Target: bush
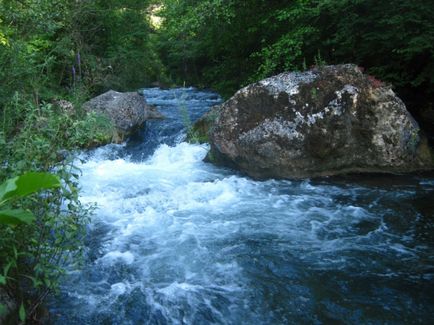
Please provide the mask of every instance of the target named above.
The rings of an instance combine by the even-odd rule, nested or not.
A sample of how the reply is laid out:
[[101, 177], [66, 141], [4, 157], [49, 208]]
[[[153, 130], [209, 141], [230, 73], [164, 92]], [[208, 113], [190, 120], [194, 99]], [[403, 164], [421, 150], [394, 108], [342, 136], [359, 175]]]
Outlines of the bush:
[[[118, 0], [97, 1], [31, 0], [17, 1], [9, 0], [0, 2], [0, 183], [5, 179], [31, 171], [53, 172], [61, 180], [62, 188], [43, 195], [28, 197], [16, 203], [13, 208], [34, 211], [35, 222], [14, 227], [0, 225], [0, 274], [7, 275], [6, 290], [17, 299], [24, 302], [19, 314], [32, 318], [38, 305], [49, 292], [55, 291], [65, 263], [77, 262], [80, 255], [83, 234], [91, 209], [81, 205], [78, 199], [78, 171], [68, 153], [80, 148], [104, 144], [111, 141], [113, 136], [113, 127], [106, 117], [81, 110], [79, 106], [93, 94], [113, 88], [123, 90], [139, 87], [164, 78], [164, 70], [155, 50], [155, 39], [147, 17], [148, 7], [152, 1]], [[60, 98], [68, 99], [74, 105], [60, 105]]]
[[44, 103], [38, 106], [16, 93], [11, 102], [5, 105], [4, 118], [0, 127], [1, 157], [0, 181], [12, 176], [22, 174], [29, 170], [38, 171], [51, 171], [61, 180], [62, 187], [52, 192], [23, 199], [15, 203], [13, 207], [32, 211], [36, 220], [29, 224], [24, 224], [14, 228], [0, 224], [0, 273], [9, 280], [5, 283], [0, 283], [10, 295], [16, 298], [27, 312], [27, 317], [32, 317], [47, 294], [57, 291], [59, 277], [63, 274], [65, 264], [79, 263], [81, 254], [85, 229], [93, 207], [82, 206], [78, 198], [78, 183], [79, 171], [65, 149], [73, 151], [78, 148], [110, 141], [112, 136], [112, 128], [108, 119], [94, 114], [82, 112], [73, 108], [66, 110], [56, 104]]

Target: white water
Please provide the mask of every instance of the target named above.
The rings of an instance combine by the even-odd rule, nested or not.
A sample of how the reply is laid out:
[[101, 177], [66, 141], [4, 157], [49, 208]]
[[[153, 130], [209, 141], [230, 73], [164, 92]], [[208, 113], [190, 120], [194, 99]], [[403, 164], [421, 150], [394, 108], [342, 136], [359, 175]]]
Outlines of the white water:
[[[429, 309], [433, 307], [433, 290], [432, 220], [414, 207], [413, 199], [433, 195], [434, 183], [430, 179], [403, 181], [391, 186], [338, 180], [257, 182], [228, 170], [215, 167], [202, 161], [207, 151], [207, 145], [194, 145], [180, 142], [182, 131], [174, 131], [170, 138], [160, 130], [180, 121], [175, 117], [152, 130], [171, 145], [157, 143], [154, 153], [143, 158], [141, 143], [131, 147], [110, 145], [83, 156], [81, 184], [81, 202], [87, 203], [97, 202], [98, 208], [89, 229], [87, 264], [82, 270], [71, 270], [62, 287], [62, 295], [51, 305], [55, 324], [220, 324], [355, 323], [425, 323], [430, 317]], [[168, 115], [176, 103], [168, 91], [149, 90]], [[205, 94], [189, 89], [187, 103], [202, 102], [202, 110], [210, 105], [203, 104]]]

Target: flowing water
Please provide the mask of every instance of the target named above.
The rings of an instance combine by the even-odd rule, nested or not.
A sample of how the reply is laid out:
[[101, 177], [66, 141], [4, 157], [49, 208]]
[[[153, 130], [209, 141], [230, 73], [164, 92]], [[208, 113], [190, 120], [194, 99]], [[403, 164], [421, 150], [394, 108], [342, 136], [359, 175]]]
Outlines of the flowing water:
[[148, 102], [156, 105], [167, 118], [162, 121], [147, 122], [145, 130], [124, 145], [108, 145], [83, 155], [81, 184], [82, 188], [81, 200], [85, 203], [97, 202], [98, 208], [88, 230], [85, 266], [79, 270], [70, 270], [63, 281], [60, 295], [52, 301], [50, 307], [54, 324], [429, 324], [433, 322], [434, 300], [434, 202], [434, 178], [385, 176], [346, 177], [299, 181], [255, 181], [227, 169], [216, 167], [202, 161], [207, 151], [207, 145], [194, 145], [183, 142], [186, 111], [194, 121], [220, 99], [216, 94], [186, 88], [169, 90], [144, 89]]

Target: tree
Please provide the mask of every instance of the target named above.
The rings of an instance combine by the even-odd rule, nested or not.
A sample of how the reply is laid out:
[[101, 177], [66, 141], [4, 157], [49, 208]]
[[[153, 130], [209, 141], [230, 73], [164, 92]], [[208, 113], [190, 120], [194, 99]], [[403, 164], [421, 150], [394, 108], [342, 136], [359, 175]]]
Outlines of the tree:
[[429, 109], [434, 101], [434, 19], [434, 3], [428, 0], [407, 1], [403, 0], [378, 1], [372, 0], [309, 0], [275, 1], [252, 0], [246, 1], [226, 0], [184, 1], [164, 0], [161, 15], [164, 19], [160, 34], [160, 53], [169, 70], [178, 80], [213, 88], [228, 96], [244, 84], [287, 70], [300, 70], [315, 64], [319, 60], [332, 64], [353, 62], [365, 68], [367, 72], [384, 81], [392, 83], [416, 115], [421, 106]]

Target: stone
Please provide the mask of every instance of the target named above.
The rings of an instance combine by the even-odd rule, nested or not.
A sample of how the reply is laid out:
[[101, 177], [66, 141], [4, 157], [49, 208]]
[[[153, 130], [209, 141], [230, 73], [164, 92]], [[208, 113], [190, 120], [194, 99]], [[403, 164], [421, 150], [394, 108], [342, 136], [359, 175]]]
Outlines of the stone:
[[75, 109], [73, 104], [69, 101], [62, 99], [56, 99], [52, 101], [52, 103], [53, 105], [58, 108], [63, 112], [68, 115], [74, 115], [75, 113]]
[[425, 137], [420, 131], [419, 126], [390, 87], [375, 79], [366, 75], [355, 65], [348, 65], [326, 66], [303, 72], [287, 72], [271, 77], [250, 85], [240, 90], [231, 98], [216, 109], [217, 116], [208, 133], [211, 146], [207, 159], [216, 163], [234, 167], [255, 178], [302, 178], [364, 172], [399, 173], [433, 169], [433, 155]]
[[165, 118], [154, 106], [147, 104], [145, 98], [137, 92], [127, 92], [123, 93], [111, 90], [98, 96], [83, 104], [83, 108], [89, 112], [94, 112], [102, 114], [108, 117], [115, 127], [116, 135], [113, 141], [118, 143], [123, 141], [137, 129], [143, 126], [143, 125], [146, 120]]

